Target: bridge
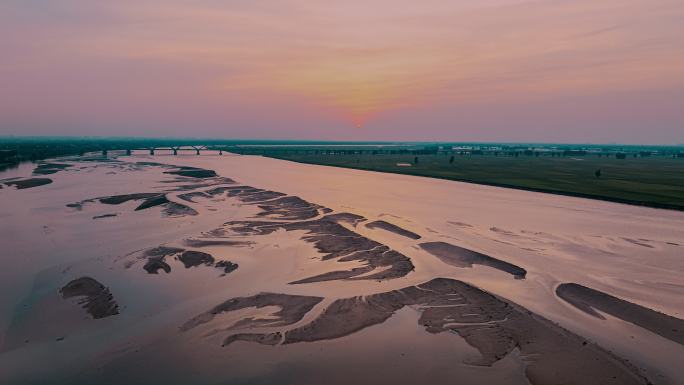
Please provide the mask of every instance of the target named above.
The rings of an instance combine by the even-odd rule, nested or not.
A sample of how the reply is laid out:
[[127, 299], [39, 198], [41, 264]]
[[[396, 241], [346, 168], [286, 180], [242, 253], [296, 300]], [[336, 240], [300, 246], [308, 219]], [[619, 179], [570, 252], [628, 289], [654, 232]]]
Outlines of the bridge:
[[[125, 149], [126, 155], [132, 155], [133, 151], [144, 151], [149, 153], [149, 155], [154, 155], [158, 151], [167, 151], [172, 152], [173, 155], [178, 155], [179, 152], [193, 152], [197, 155], [201, 155], [201, 151], [218, 151], [218, 155], [223, 155], [224, 151], [228, 152], [232, 150], [234, 151], [238, 148], [234, 146], [222, 146], [200, 145], [187, 145], [185, 146], [181, 145], [179, 146], [155, 146], [135, 147], [127, 148]], [[103, 156], [107, 156], [110, 149], [104, 147], [101, 151]]]

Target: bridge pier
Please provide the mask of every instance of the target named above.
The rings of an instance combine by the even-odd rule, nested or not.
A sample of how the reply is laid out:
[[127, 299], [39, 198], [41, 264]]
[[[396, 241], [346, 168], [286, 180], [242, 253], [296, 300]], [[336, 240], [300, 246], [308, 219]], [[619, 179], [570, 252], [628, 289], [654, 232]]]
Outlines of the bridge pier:
[[200, 149], [196, 149], [196, 155], [200, 155]]
[[177, 155], [177, 153], [178, 149], [174, 148], [173, 151], [173, 155]]
[[155, 151], [153, 148], [149, 150], [149, 154], [151, 155], [155, 155], [155, 154], [154, 150]]
[[106, 149], [103, 149], [102, 152], [102, 156], [105, 157], [107, 156], [108, 152]]
[[132, 154], [132, 150], [128, 149], [126, 151], [126, 155], [129, 156]]
[[219, 150], [219, 155], [223, 155], [222, 150]]

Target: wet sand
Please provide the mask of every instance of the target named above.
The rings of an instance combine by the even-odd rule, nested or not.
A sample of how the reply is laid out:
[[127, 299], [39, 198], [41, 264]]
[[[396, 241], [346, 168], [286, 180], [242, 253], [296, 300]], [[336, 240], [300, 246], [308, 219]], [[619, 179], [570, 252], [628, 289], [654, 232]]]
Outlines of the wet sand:
[[[415, 306], [422, 312], [419, 321], [427, 333], [436, 334], [449, 331], [457, 333], [480, 352], [480, 357], [467, 364], [490, 366], [518, 349], [527, 362], [525, 373], [531, 384], [646, 384], [647, 380], [631, 365], [597, 346], [518, 306], [460, 281], [438, 278], [425, 283], [390, 292], [335, 300], [309, 324], [293, 329], [262, 333], [234, 333], [225, 338], [222, 347], [237, 341], [247, 341], [270, 345], [311, 342], [341, 338], [371, 326], [385, 322], [404, 306]], [[253, 297], [232, 299], [186, 322], [180, 330], [187, 331], [210, 321], [219, 314], [251, 307], [279, 306], [281, 310], [273, 314], [276, 318], [259, 320], [245, 318], [235, 323], [230, 329], [248, 328], [252, 330], [261, 328], [285, 327], [300, 321], [322, 298], [265, 293]]]
[[649, 382], [625, 361], [618, 360], [608, 352], [526, 310], [459, 281], [438, 278], [423, 284], [391, 292], [338, 300], [334, 302], [311, 324], [286, 332], [284, 343], [309, 342], [337, 338], [353, 333], [375, 324], [384, 322], [403, 306], [420, 306], [422, 313], [420, 321], [428, 333], [456, 332], [479, 351], [482, 356], [470, 364], [489, 366], [508, 355], [515, 349], [520, 349], [521, 354], [527, 358], [526, 376], [532, 385], [565, 383], [580, 384], [645, 384]]
[[[249, 156], [162, 156], [48, 162], [71, 165], [52, 174], [55, 182], [41, 189], [0, 189], [1, 230], [14, 259], [0, 282], [1, 362], [0, 383], [42, 384], [139, 383], [166, 384], [259, 383], [318, 384], [323, 377], [332, 384], [390, 382], [400, 385], [424, 382], [505, 385], [570, 383], [678, 384], [684, 381], [676, 361], [684, 353], [681, 330], [684, 265], [681, 261], [684, 217], [679, 213], [427, 179], [311, 166]], [[28, 167], [17, 179], [28, 178], [34, 170]], [[428, 203], [415, 196], [432, 196]], [[420, 356], [409, 354], [420, 346]]]

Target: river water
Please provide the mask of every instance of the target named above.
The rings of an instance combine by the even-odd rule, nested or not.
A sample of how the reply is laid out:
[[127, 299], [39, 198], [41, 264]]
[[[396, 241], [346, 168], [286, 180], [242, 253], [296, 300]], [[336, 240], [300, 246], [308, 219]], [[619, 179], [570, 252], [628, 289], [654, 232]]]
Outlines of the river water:
[[[0, 263], [0, 384], [242, 384], [393, 383], [526, 384], [525, 360], [517, 349], [489, 367], [467, 364], [480, 353], [456, 333], [427, 333], [419, 323], [421, 307], [405, 306], [385, 321], [339, 338], [271, 346], [241, 340], [222, 348], [222, 341], [242, 319], [259, 320], [278, 318], [279, 306], [251, 307], [225, 313], [189, 331], [181, 329], [187, 321], [229, 299], [269, 292], [323, 298], [311, 311], [285, 329], [309, 324], [336, 299], [381, 293], [417, 285], [438, 277], [460, 280], [521, 306], [631, 362], [645, 377], [657, 384], [684, 384], [684, 345], [608, 314], [595, 318], [557, 297], [555, 290], [560, 283], [577, 283], [676, 318], [684, 319], [684, 213], [680, 212], [410, 176], [315, 166], [254, 156], [223, 155], [173, 156], [169, 154], [121, 156], [112, 153], [109, 160], [68, 158], [50, 161], [70, 166], [49, 176], [51, 184], [26, 189], [0, 188]], [[259, 206], [228, 196], [199, 196], [186, 201], [182, 194], [242, 184], [294, 196], [337, 213], [354, 213], [370, 221], [383, 220], [422, 236], [419, 241], [382, 229], [344, 223], [344, 227], [409, 257], [415, 270], [393, 280], [332, 280], [293, 285], [294, 281], [341, 269], [363, 268], [364, 262], [325, 260], [311, 242], [304, 241], [306, 230], [278, 231], [263, 235], [222, 237], [238, 243], [193, 245], [187, 240], [200, 239], [230, 221], [264, 220]], [[95, 319], [74, 300], [63, 299], [58, 289], [84, 275], [106, 285], [119, 307], [116, 315]], [[447, 264], [418, 246], [424, 242], [445, 242], [482, 253], [526, 269], [526, 279], [513, 279], [510, 274], [482, 264], [467, 268]], [[240, 266], [228, 274], [208, 264], [185, 268], [178, 259], [166, 258], [171, 273], [150, 274], [144, 269], [145, 251], [162, 245], [200, 251]], [[192, 210], [173, 210], [164, 205], [138, 211], [139, 199], [115, 205], [100, 203], [96, 198], [137, 193], [158, 193]], [[176, 165], [217, 171], [218, 178], [198, 179], [168, 173]], [[0, 180], [31, 177], [34, 165], [26, 164], [0, 173]], [[264, 331], [281, 331], [269, 326]]]

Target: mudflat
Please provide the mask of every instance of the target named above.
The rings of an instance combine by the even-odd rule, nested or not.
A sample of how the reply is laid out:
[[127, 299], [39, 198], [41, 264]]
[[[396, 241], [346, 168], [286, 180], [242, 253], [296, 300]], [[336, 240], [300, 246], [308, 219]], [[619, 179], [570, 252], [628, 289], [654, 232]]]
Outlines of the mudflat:
[[[125, 156], [47, 161], [38, 173], [49, 173], [52, 182], [39, 189], [0, 188], [0, 229], [4, 235], [4, 274], [0, 284], [0, 367], [0, 384], [144, 383], [149, 384], [280, 383], [303, 384], [412, 384], [426, 382], [437, 384], [651, 384], [676, 385], [684, 380], [677, 364], [684, 351], [682, 332], [684, 213], [405, 176], [306, 165], [259, 157], [227, 155], [221, 156]], [[3, 184], [32, 178], [33, 168], [23, 175], [0, 178]]]

